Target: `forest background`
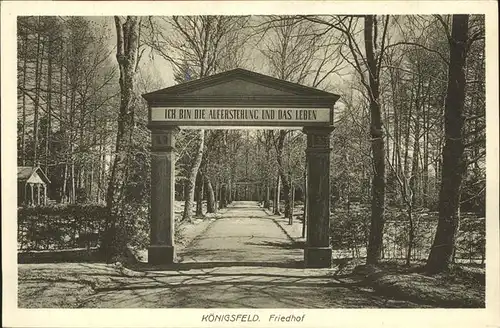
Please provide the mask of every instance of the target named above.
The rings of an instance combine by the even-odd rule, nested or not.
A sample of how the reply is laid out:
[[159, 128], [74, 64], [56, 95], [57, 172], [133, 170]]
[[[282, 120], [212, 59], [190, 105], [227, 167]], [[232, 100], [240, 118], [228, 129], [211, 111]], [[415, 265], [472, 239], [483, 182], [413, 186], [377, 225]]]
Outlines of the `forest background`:
[[[40, 165], [51, 181], [47, 195], [57, 204], [44, 209], [27, 207], [19, 212], [20, 224], [28, 227], [40, 215], [59, 218], [69, 212], [90, 217], [89, 221], [105, 218], [98, 229], [108, 258], [116, 258], [127, 245], [146, 246], [148, 230], [150, 136], [147, 127], [147, 107], [140, 94], [238, 67], [340, 94], [341, 98], [335, 110], [335, 129], [332, 135], [331, 195], [332, 213], [331, 233], [333, 246], [339, 256], [362, 257], [374, 264], [384, 257], [405, 258], [407, 262], [426, 258], [429, 271], [443, 271], [456, 261], [485, 262], [485, 199], [486, 177], [484, 15], [394, 16], [343, 16], [48, 17], [19, 17], [18, 22], [18, 109], [18, 166]], [[305, 137], [300, 131], [286, 130], [182, 130], [177, 142], [176, 183], [177, 199], [185, 204], [178, 221], [191, 221], [193, 216], [214, 212], [233, 196], [223, 186], [238, 181], [253, 181], [265, 186], [263, 205], [267, 207], [273, 200], [275, 213], [289, 216], [300, 213], [304, 195]], [[41, 248], [64, 244], [60, 233], [47, 230], [52, 224], [41, 224], [38, 230], [21, 229], [22, 248]], [[432, 248], [433, 243], [444, 247]]]

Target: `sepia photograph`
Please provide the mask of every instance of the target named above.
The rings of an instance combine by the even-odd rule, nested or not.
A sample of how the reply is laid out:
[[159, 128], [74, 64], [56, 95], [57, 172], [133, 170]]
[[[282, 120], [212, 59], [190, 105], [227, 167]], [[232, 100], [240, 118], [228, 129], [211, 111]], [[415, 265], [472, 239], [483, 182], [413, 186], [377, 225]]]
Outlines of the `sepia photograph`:
[[[264, 11], [260, 14], [92, 15], [25, 14], [14, 17], [15, 68], [16, 84], [8, 78], [14, 103], [1, 111], [11, 111], [13, 140], [2, 139], [2, 150], [8, 142], [13, 149], [11, 180], [17, 170], [17, 184], [2, 185], [2, 195], [8, 193], [12, 203], [13, 246], [17, 309], [213, 309], [196, 314], [198, 325], [303, 325], [311, 315], [303, 309], [486, 309], [488, 262], [498, 266], [498, 253], [487, 251], [487, 238], [498, 252], [498, 231], [487, 235], [487, 225], [499, 219], [487, 213], [487, 184], [498, 185], [498, 161], [487, 164], [487, 129], [499, 122], [487, 118], [487, 42], [499, 37], [488, 33], [485, 12], [405, 14], [317, 13], [272, 14]], [[240, 309], [276, 309], [264, 313]]]

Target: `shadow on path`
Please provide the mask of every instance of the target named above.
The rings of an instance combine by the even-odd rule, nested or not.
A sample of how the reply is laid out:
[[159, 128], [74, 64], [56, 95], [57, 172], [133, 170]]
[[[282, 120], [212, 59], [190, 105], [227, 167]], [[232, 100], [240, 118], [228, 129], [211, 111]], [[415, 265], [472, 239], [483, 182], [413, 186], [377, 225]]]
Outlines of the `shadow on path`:
[[356, 282], [344, 282], [325, 274], [316, 276], [302, 275], [295, 275], [288, 271], [281, 271], [275, 274], [261, 270], [257, 272], [247, 272], [243, 270], [231, 273], [224, 271], [218, 272], [214, 269], [207, 271], [201, 271], [194, 273], [177, 272], [170, 274], [166, 272], [151, 272], [140, 278], [118, 279], [113, 280], [108, 286], [96, 287], [95, 294], [82, 301], [80, 307], [158, 307], [183, 308], [340, 308], [415, 307], [412, 303], [396, 301], [381, 297], [372, 290], [361, 285]]
[[217, 268], [224, 267], [268, 267], [296, 269], [300, 269], [304, 268], [304, 262], [302, 261], [267, 262], [239, 261], [235, 262], [227, 261], [209, 261], [205, 262], [185, 262], [161, 265], [157, 265], [140, 262], [129, 266], [130, 269], [137, 271], [181, 271], [197, 269]]

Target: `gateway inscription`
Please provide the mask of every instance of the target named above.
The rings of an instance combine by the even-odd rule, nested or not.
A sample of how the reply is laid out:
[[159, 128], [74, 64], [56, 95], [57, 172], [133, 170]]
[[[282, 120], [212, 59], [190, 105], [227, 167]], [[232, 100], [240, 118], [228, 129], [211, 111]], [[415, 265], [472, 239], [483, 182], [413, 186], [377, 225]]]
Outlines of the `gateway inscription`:
[[292, 108], [288, 109], [270, 108], [189, 108], [173, 107], [169, 108], [163, 107], [153, 107], [151, 110], [151, 121], [176, 121], [183, 122], [187, 121], [191, 123], [197, 121], [206, 122], [204, 121], [233, 122], [282, 122], [284, 121], [330, 123], [330, 108]]

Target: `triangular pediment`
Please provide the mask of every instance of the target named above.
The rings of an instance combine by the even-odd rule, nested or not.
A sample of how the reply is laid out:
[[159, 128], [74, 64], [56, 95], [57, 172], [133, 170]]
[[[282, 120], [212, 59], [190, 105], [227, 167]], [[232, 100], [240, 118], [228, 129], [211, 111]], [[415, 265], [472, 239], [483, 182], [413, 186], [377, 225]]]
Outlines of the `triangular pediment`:
[[205, 98], [214, 98], [223, 97], [240, 98], [273, 97], [321, 97], [331, 98], [336, 100], [338, 96], [331, 93], [278, 79], [262, 74], [238, 68], [236, 69], [180, 84], [170, 87], [145, 94], [143, 96], [146, 100], [154, 102], [159, 101], [168, 97]]
[[290, 95], [294, 95], [294, 93], [281, 90], [268, 86], [245, 80], [235, 78], [231, 80], [222, 82], [211, 86], [205, 86], [201, 88], [192, 90], [186, 90], [186, 92], [180, 92], [180, 94], [196, 96], [229, 96], [238, 95], [246, 97], [250, 96], [253, 97], [257, 96]]

